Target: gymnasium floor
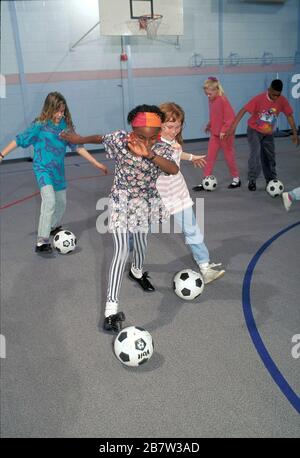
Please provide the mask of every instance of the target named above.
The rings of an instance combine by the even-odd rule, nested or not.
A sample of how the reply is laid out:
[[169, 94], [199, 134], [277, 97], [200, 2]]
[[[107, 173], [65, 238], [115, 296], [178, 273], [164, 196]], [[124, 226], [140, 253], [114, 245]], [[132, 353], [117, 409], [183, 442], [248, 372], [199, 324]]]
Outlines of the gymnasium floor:
[[[239, 138], [236, 142], [243, 184], [241, 189], [227, 190], [230, 179], [221, 154], [214, 170], [220, 184], [215, 192], [205, 194], [205, 239], [213, 262], [222, 261], [227, 273], [223, 278], [206, 286], [202, 295], [193, 302], [181, 301], [173, 292], [171, 286], [174, 273], [184, 268], [196, 268], [181, 235], [154, 234], [149, 237], [149, 247], [145, 267], [158, 291], [152, 294], [145, 294], [125, 276], [121, 291], [121, 308], [127, 316], [126, 325], [137, 324], [149, 330], [155, 341], [155, 353], [147, 364], [138, 368], [126, 368], [115, 358], [112, 348], [113, 338], [98, 328], [103, 316], [108, 271], [112, 254], [111, 234], [100, 235], [96, 229], [96, 220], [101, 212], [95, 208], [97, 200], [108, 195], [113, 175], [105, 177], [77, 155], [66, 158], [66, 168], [69, 181], [67, 211], [63, 222], [78, 237], [78, 248], [70, 255], [55, 254], [48, 259], [33, 252], [40, 202], [29, 162], [3, 163], [0, 168], [1, 214], [1, 332], [6, 338], [6, 358], [1, 360], [1, 437], [195, 438], [210, 437], [300, 437], [300, 363], [292, 338], [300, 332], [299, 282], [300, 248], [300, 202], [293, 205], [289, 214], [284, 209], [280, 198], [270, 198], [264, 190], [264, 179], [259, 179], [257, 192], [249, 192], [246, 183], [248, 148], [246, 138]], [[290, 138], [276, 138], [278, 176], [289, 190], [300, 185], [300, 148], [293, 145]], [[200, 173], [187, 162], [181, 167], [190, 189], [199, 182]], [[187, 143], [185, 150], [195, 152], [205, 150], [207, 142]], [[112, 173], [114, 165], [100, 153], [96, 157], [106, 161]], [[193, 198], [204, 196], [191, 190]]]

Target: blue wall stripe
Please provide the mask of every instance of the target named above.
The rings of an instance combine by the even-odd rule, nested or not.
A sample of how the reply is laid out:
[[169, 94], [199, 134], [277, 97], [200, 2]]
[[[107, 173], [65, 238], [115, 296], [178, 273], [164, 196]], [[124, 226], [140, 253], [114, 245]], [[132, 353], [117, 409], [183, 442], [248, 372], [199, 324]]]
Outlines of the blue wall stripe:
[[252, 312], [252, 308], [250, 296], [250, 291], [252, 276], [257, 263], [264, 252], [276, 239], [290, 230], [300, 225], [300, 221], [287, 227], [276, 234], [266, 242], [262, 246], [256, 253], [250, 262], [247, 268], [243, 283], [242, 302], [243, 300], [243, 310], [248, 330], [255, 347], [265, 366], [275, 382], [286, 397], [296, 410], [300, 414], [300, 399], [288, 383], [272, 359], [265, 346], [257, 328], [255, 320]]

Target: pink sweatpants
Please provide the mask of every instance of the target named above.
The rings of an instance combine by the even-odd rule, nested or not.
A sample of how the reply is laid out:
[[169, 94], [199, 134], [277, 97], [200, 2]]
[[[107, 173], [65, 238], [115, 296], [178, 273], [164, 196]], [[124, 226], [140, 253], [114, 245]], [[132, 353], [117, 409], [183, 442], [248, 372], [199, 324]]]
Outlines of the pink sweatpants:
[[212, 175], [213, 168], [217, 158], [218, 151], [223, 148], [225, 159], [232, 177], [239, 177], [239, 173], [236, 162], [235, 158], [234, 141], [234, 135], [227, 138], [221, 140], [218, 135], [211, 135], [208, 146], [208, 153], [206, 159], [207, 162], [203, 170], [203, 176]]

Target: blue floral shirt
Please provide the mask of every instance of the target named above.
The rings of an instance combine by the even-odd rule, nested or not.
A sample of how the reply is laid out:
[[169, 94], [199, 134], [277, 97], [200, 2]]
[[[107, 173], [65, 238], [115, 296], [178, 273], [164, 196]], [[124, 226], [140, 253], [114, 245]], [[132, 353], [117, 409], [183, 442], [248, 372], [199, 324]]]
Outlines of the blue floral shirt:
[[[103, 143], [108, 157], [115, 160], [115, 176], [110, 195], [110, 217], [109, 230], [113, 231], [117, 229], [134, 232], [136, 230], [148, 231], [149, 224], [160, 222], [169, 217], [168, 213], [163, 205], [156, 187], [156, 182], [160, 174], [164, 173], [153, 162], [146, 158], [134, 155], [129, 149], [127, 145], [127, 132], [122, 130], [103, 136]], [[172, 148], [166, 143], [161, 142], [156, 144], [152, 147], [152, 151], [164, 158], [174, 162], [172, 155]]]
[[39, 188], [48, 185], [52, 185], [55, 191], [66, 189], [65, 171], [64, 160], [67, 148], [68, 147], [73, 151], [77, 151], [77, 146], [69, 143], [59, 137], [60, 133], [67, 128], [66, 120], [62, 119], [59, 124], [55, 124], [51, 121], [42, 122], [38, 121], [34, 121], [24, 132], [16, 135], [16, 142], [19, 147], [28, 148], [31, 144], [34, 147], [33, 168]]

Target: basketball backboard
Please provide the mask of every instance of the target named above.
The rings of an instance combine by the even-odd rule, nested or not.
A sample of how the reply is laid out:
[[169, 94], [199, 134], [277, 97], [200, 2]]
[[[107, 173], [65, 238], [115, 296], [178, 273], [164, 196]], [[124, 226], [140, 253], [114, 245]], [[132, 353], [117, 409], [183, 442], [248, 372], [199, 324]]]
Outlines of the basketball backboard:
[[158, 14], [163, 16], [158, 31], [158, 35], [172, 36], [183, 35], [183, 0], [99, 0], [100, 30], [101, 35], [112, 36], [129, 36], [133, 35], [142, 36], [147, 36], [146, 31], [140, 28], [138, 18], [144, 15], [149, 15], [154, 16]]

